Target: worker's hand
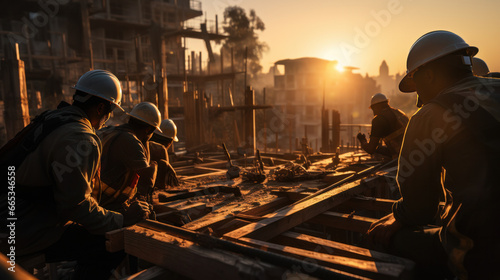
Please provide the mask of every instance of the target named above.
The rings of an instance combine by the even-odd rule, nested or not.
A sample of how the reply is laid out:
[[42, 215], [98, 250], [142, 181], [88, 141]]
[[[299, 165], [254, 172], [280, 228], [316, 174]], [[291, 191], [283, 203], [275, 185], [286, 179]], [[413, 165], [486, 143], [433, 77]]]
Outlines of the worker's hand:
[[177, 177], [177, 175], [173, 167], [168, 163], [167, 162], [166, 169], [166, 176], [165, 181], [166, 179], [166, 185], [171, 186], [179, 186], [179, 181]]
[[123, 225], [125, 227], [133, 225], [140, 221], [148, 218], [151, 212], [150, 207], [150, 205], [146, 202], [138, 200], [137, 200], [133, 202], [123, 214], [124, 218]]
[[370, 228], [367, 232], [368, 240], [376, 244], [381, 244], [387, 248], [390, 244], [391, 237], [399, 230], [402, 228], [402, 224], [396, 220], [392, 213], [371, 224]]
[[365, 134], [359, 133], [358, 133], [356, 137], [357, 137], [358, 140], [362, 143], [368, 142], [367, 141]]

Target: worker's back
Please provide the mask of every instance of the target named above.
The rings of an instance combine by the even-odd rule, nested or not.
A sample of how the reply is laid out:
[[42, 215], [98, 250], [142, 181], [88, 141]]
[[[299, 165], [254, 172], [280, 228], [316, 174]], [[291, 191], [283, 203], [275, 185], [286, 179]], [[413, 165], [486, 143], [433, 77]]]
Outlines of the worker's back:
[[398, 155], [400, 150], [404, 135], [404, 132], [409, 119], [402, 111], [388, 106], [375, 116], [372, 122], [372, 135], [383, 139], [385, 143], [389, 148], [392, 154], [396, 156]]

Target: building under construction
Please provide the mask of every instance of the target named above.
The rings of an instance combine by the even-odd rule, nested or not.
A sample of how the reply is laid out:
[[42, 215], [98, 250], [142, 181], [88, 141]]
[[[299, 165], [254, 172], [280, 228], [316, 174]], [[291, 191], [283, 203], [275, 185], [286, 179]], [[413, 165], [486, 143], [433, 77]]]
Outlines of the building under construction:
[[[353, 73], [351, 68], [326, 78], [320, 74], [330, 68], [334, 62], [309, 58], [277, 61], [276, 65], [284, 65], [286, 71], [274, 73], [273, 89], [255, 91], [250, 83], [236, 87], [237, 76], [246, 75], [245, 69], [235, 69], [233, 56], [213, 55], [211, 42], [226, 39], [217, 21], [199, 20], [203, 14], [200, 2], [191, 0], [110, 0], [36, 1], [24, 0], [5, 3], [1, 12], [2, 96], [2, 145], [43, 111], [55, 108], [61, 100], [71, 101], [72, 87], [81, 75], [91, 69], [108, 69], [120, 79], [123, 92], [123, 106], [127, 112], [137, 103], [147, 101], [157, 104], [163, 118], [171, 118], [177, 123], [182, 144], [171, 151], [172, 163], [181, 182], [180, 186], [154, 191], [152, 202], [156, 218], [107, 233], [107, 251], [114, 252], [123, 250], [128, 256], [110, 279], [299, 279], [411, 279], [415, 266], [412, 261], [375, 250], [366, 242], [365, 235], [371, 223], [391, 212], [391, 206], [399, 196], [396, 179], [397, 162], [368, 155], [358, 148], [353, 135], [370, 127], [369, 96], [378, 88], [373, 80]], [[69, 279], [75, 262], [46, 262], [44, 253], [17, 258], [18, 265], [39, 279]], [[207, 58], [202, 57], [202, 53], [187, 52], [187, 38], [202, 40], [207, 47]], [[125, 116], [116, 114], [109, 125], [123, 122]], [[350, 93], [327, 98], [325, 94], [342, 90]], [[256, 92], [264, 96], [263, 101], [256, 100]]]

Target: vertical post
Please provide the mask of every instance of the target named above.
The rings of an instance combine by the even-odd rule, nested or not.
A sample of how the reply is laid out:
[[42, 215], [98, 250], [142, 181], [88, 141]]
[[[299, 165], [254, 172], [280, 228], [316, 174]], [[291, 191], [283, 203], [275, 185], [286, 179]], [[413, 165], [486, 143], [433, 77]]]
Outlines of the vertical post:
[[245, 93], [245, 107], [246, 105], [245, 114], [245, 139], [244, 139], [247, 143], [247, 148], [252, 148], [253, 155], [257, 154], [256, 153], [256, 148], [255, 125], [255, 109], [253, 108], [255, 104], [255, 93], [251, 86], [247, 86]]
[[4, 95], [4, 113], [7, 138], [8, 139], [15, 137], [16, 133], [29, 124], [30, 120], [28, 100], [25, 73], [25, 66], [24, 61], [20, 60], [18, 43], [16, 43], [13, 49], [12, 49], [10, 44], [5, 44], [5, 58], [1, 61], [3, 75]]
[[[263, 120], [264, 144], [264, 153], [268, 152], [267, 151], [267, 123], [266, 114], [266, 110], [264, 107], [263, 112]], [[266, 88], [263, 88], [263, 105], [266, 105]]]
[[[108, 20], [111, 19], [111, 15], [110, 0], [105, 0], [106, 10], [106, 17]], [[140, 2], [139, 0], [138, 2]]]
[[[143, 16], [142, 5], [141, 0], [139, 0], [137, 1], [138, 7], [137, 5], [138, 11], [138, 19], [139, 23], [142, 23], [143, 21]], [[111, 1], [109, 0], [105, 1], [107, 2]]]
[[[33, 70], [33, 62], [31, 48], [31, 41], [29, 35], [27, 38], [27, 46], [28, 58], [28, 62], [29, 70]], [[63, 41], [64, 47], [65, 45], [65, 41]]]
[[[221, 97], [222, 101], [221, 100], [222, 106], [225, 106], [225, 99], [224, 84], [224, 80], [218, 80], [218, 84], [220, 88]], [[224, 53], [222, 47], [220, 50], [220, 72], [221, 74], [225, 71], [224, 70], [223, 63], [224, 65], [223, 59]]]
[[[138, 35], [135, 39], [136, 60], [136, 70], [138, 74], [142, 74], [143, 71], [142, 66], [142, 48], [140, 38]], [[138, 98], [138, 102], [139, 102], [143, 101], [142, 92], [142, 87], [141, 85], [142, 81], [140, 75], [137, 75], [136, 84]]]
[[83, 34], [83, 39], [85, 51], [88, 53], [90, 70], [94, 70], [93, 52], [92, 47], [91, 32], [89, 18], [88, 4], [87, 0], [82, 0], [80, 1], [81, 9], [82, 20]]
[[278, 132], [276, 132], [275, 137], [276, 151], [277, 154], [278, 152], [279, 148], [278, 150], [278, 145], [279, 137]]
[[245, 47], [245, 51], [244, 64], [245, 69], [244, 70], [244, 86], [246, 90], [247, 87], [247, 69], [248, 53], [248, 47]]
[[199, 55], [199, 74], [201, 77], [202, 73], [202, 53], [200, 50]]
[[69, 70], [68, 65], [68, 55], [67, 48], [66, 35], [63, 31], [62, 36], [63, 57], [63, 58], [65, 73], [64, 78], [65, 76], [65, 83], [68, 83]]
[[233, 74], [233, 78], [231, 82], [231, 89], [234, 94], [235, 92], [235, 80], [234, 76], [235, 78], [234, 71], [235, 73], [234, 66], [234, 50], [235, 49], [231, 48], [231, 71]]
[[215, 15], [215, 33], [218, 35], [219, 34], [218, 29], [218, 15]]
[[328, 109], [324, 109], [322, 110], [321, 137], [321, 152], [333, 152], [332, 147], [329, 147], [330, 142], [329, 137], [329, 126], [330, 128], [329, 119], [329, 111]]
[[163, 119], [167, 119], [169, 117], [168, 106], [168, 87], [166, 71], [167, 57], [167, 49], [166, 40], [162, 37], [160, 43], [161, 50], [158, 59], [159, 59], [158, 72], [157, 84], [158, 108]]
[[193, 51], [191, 51], [191, 72], [190, 70], [191, 75], [194, 75], [195, 73], [195, 68], [196, 70], [195, 63], [195, 52]]
[[339, 111], [335, 110], [332, 110], [332, 152], [334, 149], [335, 151], [337, 147], [342, 146], [344, 145], [340, 143], [340, 115]]

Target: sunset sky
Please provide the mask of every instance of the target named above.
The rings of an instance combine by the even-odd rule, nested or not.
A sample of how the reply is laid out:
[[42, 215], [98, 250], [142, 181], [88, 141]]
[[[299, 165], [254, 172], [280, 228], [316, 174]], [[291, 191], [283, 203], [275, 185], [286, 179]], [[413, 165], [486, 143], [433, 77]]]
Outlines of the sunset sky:
[[[490, 0], [445, 0], [384, 0], [380, 1], [366, 0], [347, 1], [343, 0], [289, 0], [285, 1], [265, 0], [201, 0], [202, 8], [207, 19], [213, 20], [216, 13], [222, 22], [224, 7], [236, 5], [243, 7], [247, 12], [253, 8], [266, 25], [266, 30], [259, 34], [261, 40], [267, 43], [270, 49], [263, 57], [262, 64], [265, 72], [278, 60], [287, 58], [316, 57], [338, 61], [342, 65], [359, 67], [359, 73], [373, 75], [377, 75], [380, 64], [385, 59], [389, 66], [390, 74], [406, 71], [406, 57], [411, 46], [418, 37], [430, 31], [442, 29], [451, 31], [461, 36], [466, 42], [479, 48], [478, 56], [486, 61], [491, 71], [500, 71], [500, 46], [498, 26], [500, 26], [500, 1]], [[193, 50], [202, 45], [190, 41], [187, 47]]]

